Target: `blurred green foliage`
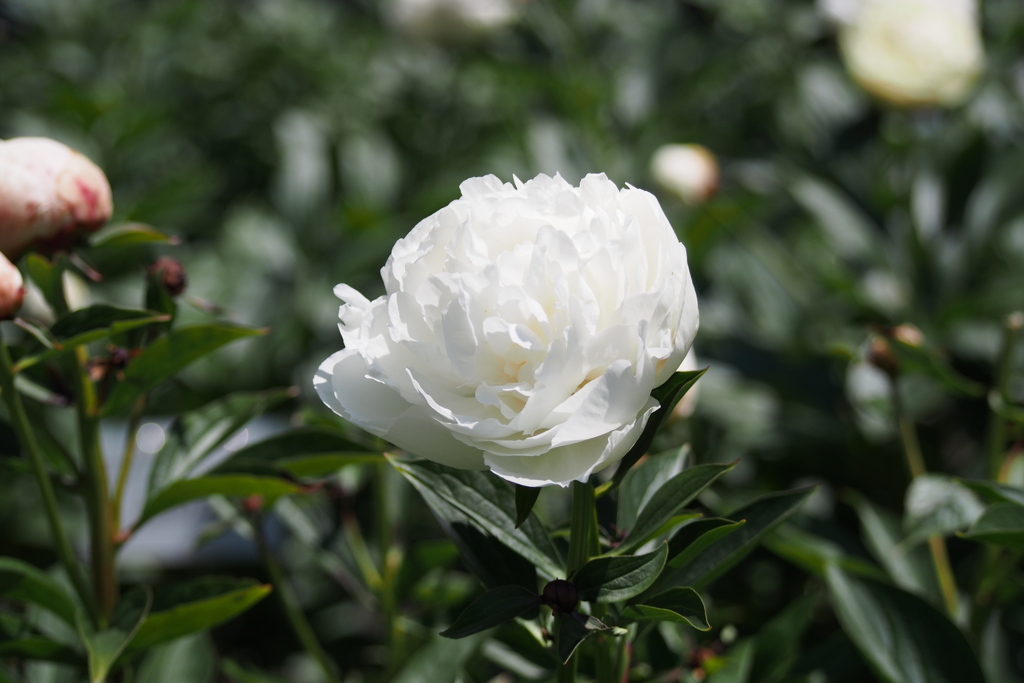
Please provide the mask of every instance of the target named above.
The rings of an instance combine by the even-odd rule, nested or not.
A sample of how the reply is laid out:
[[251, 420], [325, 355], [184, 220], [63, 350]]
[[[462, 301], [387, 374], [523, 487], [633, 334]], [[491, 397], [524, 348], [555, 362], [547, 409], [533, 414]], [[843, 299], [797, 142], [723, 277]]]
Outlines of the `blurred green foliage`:
[[[664, 446], [691, 439], [699, 462], [742, 460], [726, 478], [726, 500], [813, 481], [825, 484], [798, 524], [865, 558], [847, 490], [856, 490], [893, 511], [901, 509], [906, 481], [883, 375], [863, 361], [870, 336], [907, 322], [922, 330], [927, 349], [904, 362], [900, 395], [919, 426], [929, 468], [964, 477], [984, 476], [987, 403], [972, 387], [993, 385], [1005, 315], [1024, 306], [1024, 198], [1017, 186], [1024, 171], [1024, 6], [1017, 0], [985, 0], [980, 9], [989, 65], [970, 102], [957, 110], [887, 110], [858, 89], [842, 68], [832, 27], [816, 3], [796, 0], [531, 0], [516, 25], [475, 41], [437, 46], [396, 32], [383, 4], [363, 0], [0, 0], [0, 138], [41, 134], [67, 142], [95, 160], [112, 180], [117, 220], [146, 223], [180, 236], [191, 296], [223, 306], [232, 319], [273, 330], [197, 365], [184, 376], [190, 391], [167, 394], [157, 411], [243, 389], [295, 384], [309, 397], [313, 369], [340, 345], [332, 285], [345, 281], [372, 297], [382, 288], [377, 273], [395, 240], [454, 197], [462, 179], [492, 172], [504, 180], [558, 172], [573, 182], [592, 170], [652, 190], [648, 159], [661, 144], [692, 141], [712, 149], [722, 166], [723, 184], [714, 200], [695, 208], [659, 195], [690, 255], [703, 318], [696, 351], [711, 370], [702, 381], [696, 418], [671, 425]], [[352, 592], [324, 581], [325, 548], [344, 557], [342, 532], [322, 506], [290, 503], [281, 514], [293, 531], [287, 556], [320, 632], [348, 670], [381, 665], [379, 625]], [[808, 587], [806, 575], [764, 550], [712, 592], [716, 619], [752, 633]], [[401, 589], [428, 627], [440, 622], [474, 590], [465, 574], [441, 573], [455, 558], [426, 544], [412, 549]], [[96, 265], [108, 278], [94, 289], [96, 298], [136, 306], [134, 280], [159, 247], [129, 247]], [[819, 637], [800, 666], [834, 681], [870, 680], [846, 639]], [[288, 671], [288, 643], [246, 649], [241, 625], [220, 631], [222, 650]], [[198, 637], [163, 647], [168, 662], [194, 650], [195, 680], [215, 680], [210, 642]], [[1024, 613], [1019, 606], [1007, 613], [1008, 652], [1024, 653]], [[32, 526], [33, 520], [11, 520], [19, 494], [8, 488], [0, 505], [0, 524]], [[657, 667], [687, 652], [666, 633]], [[1024, 375], [1007, 378], [1007, 395], [1021, 402]], [[437, 535], [419, 519], [406, 528], [406, 538]], [[243, 682], [248, 666], [229, 660], [222, 668]], [[967, 556], [965, 541], [952, 540], [954, 565]], [[368, 514], [366, 501], [345, 499], [338, 506]], [[743, 643], [755, 663], [770, 647]], [[835, 635], [835, 618], [814, 613], [819, 624]], [[182, 309], [184, 320], [204, 320], [202, 309]], [[413, 505], [407, 486], [393, 505]], [[261, 605], [253, 619], [273, 619]], [[358, 492], [361, 473], [345, 489]]]

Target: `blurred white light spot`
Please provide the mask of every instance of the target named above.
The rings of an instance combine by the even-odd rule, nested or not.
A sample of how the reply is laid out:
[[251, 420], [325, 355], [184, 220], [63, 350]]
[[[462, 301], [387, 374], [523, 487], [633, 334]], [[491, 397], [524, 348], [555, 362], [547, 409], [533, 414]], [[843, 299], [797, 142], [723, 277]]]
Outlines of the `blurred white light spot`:
[[155, 453], [162, 448], [166, 440], [165, 431], [161, 426], [155, 423], [146, 423], [139, 428], [136, 437], [136, 442], [139, 449], [144, 452], [149, 453]]
[[224, 449], [231, 451], [237, 451], [246, 445], [249, 439], [248, 429], [243, 429], [224, 444]]

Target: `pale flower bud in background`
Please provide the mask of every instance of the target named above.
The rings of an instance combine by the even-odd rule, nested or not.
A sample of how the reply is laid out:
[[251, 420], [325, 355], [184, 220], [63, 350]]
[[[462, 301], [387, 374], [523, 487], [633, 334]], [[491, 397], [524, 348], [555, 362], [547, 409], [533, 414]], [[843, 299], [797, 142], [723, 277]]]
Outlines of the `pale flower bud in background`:
[[25, 292], [24, 282], [20, 272], [16, 266], [2, 254], [0, 254], [0, 320], [10, 319], [21, 307]]
[[973, 0], [861, 0], [858, 10], [830, 11], [829, 5], [837, 5], [836, 1], [823, 3], [825, 10], [840, 20], [840, 45], [845, 63], [853, 78], [869, 93], [887, 102], [900, 106], [955, 106], [965, 101], [984, 66], [985, 56]]
[[521, 0], [391, 0], [389, 8], [392, 21], [402, 33], [420, 39], [437, 42], [457, 41], [486, 35], [513, 22], [518, 15]]
[[90, 160], [61, 143], [47, 138], [23, 137], [0, 142], [0, 251], [13, 260], [30, 247], [49, 252], [70, 247], [82, 237], [101, 228], [110, 217], [112, 210], [111, 188], [103, 172]]
[[660, 147], [652, 156], [650, 167], [653, 178], [666, 189], [676, 194], [687, 204], [699, 204], [710, 198], [716, 192], [719, 182], [719, 171], [717, 163], [712, 153], [702, 146], [694, 144], [671, 144]]

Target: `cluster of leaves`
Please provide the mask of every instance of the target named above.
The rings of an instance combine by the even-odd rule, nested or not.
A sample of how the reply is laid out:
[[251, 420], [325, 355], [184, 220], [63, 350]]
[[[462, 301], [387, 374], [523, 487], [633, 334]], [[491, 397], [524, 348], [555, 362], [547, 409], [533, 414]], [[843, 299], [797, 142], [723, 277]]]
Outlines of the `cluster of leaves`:
[[[118, 225], [96, 235], [88, 246], [72, 255], [60, 252], [51, 260], [34, 253], [25, 257], [23, 267], [48, 304], [53, 320], [18, 318], [7, 331], [21, 330], [20, 340], [3, 349], [2, 388], [5, 420], [18, 438], [6, 440], [0, 466], [8, 477], [28, 482], [34, 476], [50, 526], [48, 532], [62, 565], [48, 573], [17, 557], [0, 557], [0, 604], [21, 606], [0, 614], [0, 658], [31, 668], [36, 661], [58, 664], [65, 675], [83, 671], [90, 683], [104, 683], [115, 671], [141, 669], [157, 673], [145, 657], [161, 659], [164, 644], [205, 631], [249, 609], [271, 592], [271, 586], [252, 579], [209, 576], [153, 588], [145, 584], [132, 587], [122, 596], [116, 556], [120, 547], [157, 515], [189, 502], [214, 496], [256, 501], [254, 510], [306, 489], [303, 479], [322, 476], [349, 464], [369, 461], [375, 457], [334, 430], [302, 429], [257, 442], [218, 462], [212, 457], [223, 443], [255, 417], [295, 397], [294, 389], [235, 393], [178, 414], [161, 449], [154, 456], [137, 518], [122, 521], [124, 485], [132, 469], [135, 433], [150, 394], [160, 390], [186, 366], [231, 342], [261, 334], [261, 330], [217, 322], [176, 326], [178, 289], [168, 288], [163, 269], [149, 269], [143, 292], [147, 308], [133, 309], [98, 303], [69, 311], [63, 275], [70, 268], [99, 277], [86, 263], [104, 258], [109, 249], [138, 257], [167, 238], [152, 229]], [[81, 565], [72, 555], [53, 485], [61, 490], [60, 503], [84, 499], [90, 532], [91, 582], [85, 582]], [[121, 460], [117, 487], [109, 485], [97, 434], [101, 423], [130, 414], [129, 447]], [[58, 424], [70, 414], [76, 415], [76, 430], [51, 430], [45, 425]], [[19, 680], [13, 671], [0, 663], [0, 681]]]

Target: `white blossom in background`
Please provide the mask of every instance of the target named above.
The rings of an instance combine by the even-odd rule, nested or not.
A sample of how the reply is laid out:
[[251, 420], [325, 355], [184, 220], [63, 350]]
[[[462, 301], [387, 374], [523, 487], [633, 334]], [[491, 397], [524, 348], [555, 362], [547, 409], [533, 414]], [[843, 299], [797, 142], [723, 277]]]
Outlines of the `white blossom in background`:
[[21, 308], [25, 293], [25, 287], [20, 271], [7, 257], [0, 253], [0, 320], [5, 320], [13, 317], [16, 312]]
[[866, 91], [883, 100], [899, 106], [955, 106], [965, 101], [984, 67], [985, 59], [975, 0], [821, 0], [823, 12], [839, 23], [839, 41], [845, 63], [852, 76]]
[[634, 444], [658, 404], [650, 392], [671, 377], [685, 357], [698, 327], [697, 303], [683, 248], [653, 194], [630, 187], [621, 190], [603, 175], [588, 175], [576, 188], [558, 176], [541, 175], [525, 183], [504, 184], [492, 175], [463, 182], [462, 197], [424, 220], [395, 245], [382, 273], [386, 294], [371, 302], [346, 284], [336, 286], [344, 349], [329, 357], [318, 369], [313, 383], [322, 400], [339, 415], [413, 453], [455, 468], [488, 469], [508, 480], [528, 486], [567, 485], [617, 462]]
[[0, 141], [0, 252], [13, 260], [30, 247], [48, 251], [71, 246], [82, 236], [98, 229], [108, 221], [112, 211], [111, 188], [103, 172], [87, 158], [61, 143], [47, 138], [24, 137]]
[[679, 197], [687, 204], [699, 204], [710, 198], [718, 188], [719, 180], [719, 170], [714, 155], [703, 146], [694, 144], [668, 144], [657, 149], [651, 159], [650, 166], [651, 173], [656, 182]]
[[522, 0], [390, 0], [389, 10], [392, 21], [402, 33], [423, 40], [439, 42], [466, 39], [488, 34], [509, 24], [516, 20]]

